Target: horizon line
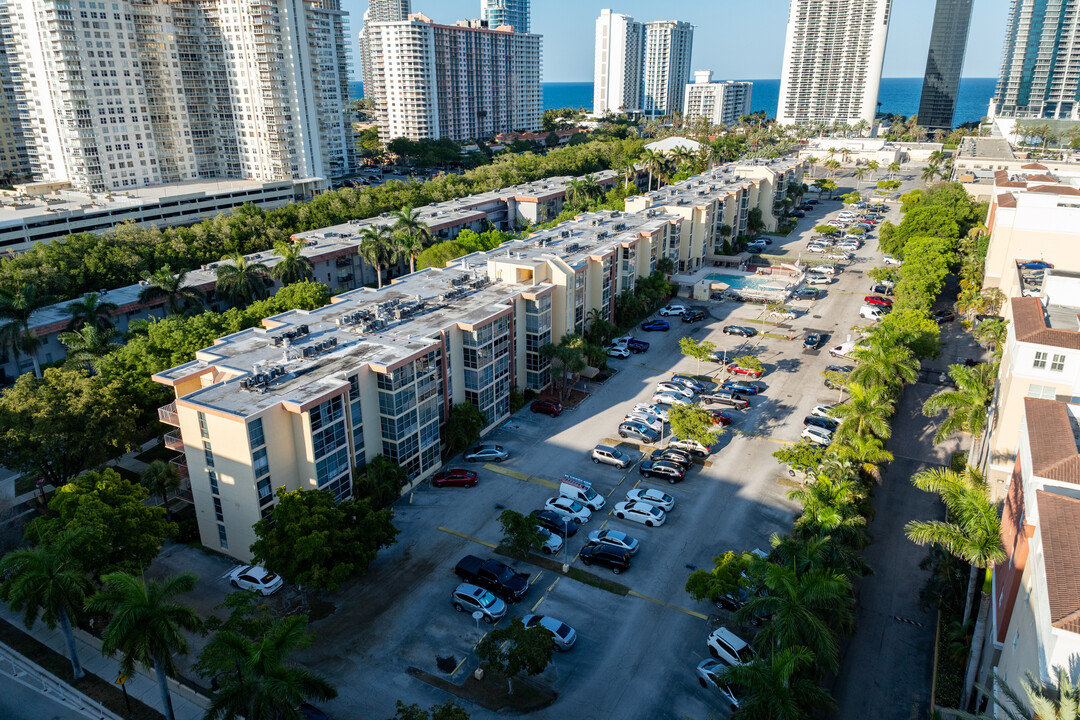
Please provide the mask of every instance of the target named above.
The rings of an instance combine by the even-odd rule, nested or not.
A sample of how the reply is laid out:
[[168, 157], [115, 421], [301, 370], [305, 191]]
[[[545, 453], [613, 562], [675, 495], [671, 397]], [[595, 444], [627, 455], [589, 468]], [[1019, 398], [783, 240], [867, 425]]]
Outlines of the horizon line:
[[[594, 83], [596, 80], [541, 80], [541, 84], [587, 84]], [[920, 76], [883, 76], [881, 80], [915, 80], [924, 78]], [[738, 82], [773, 81], [781, 80], [779, 77], [770, 77], [768, 78], [744, 78], [732, 81]], [[962, 76], [960, 80], [997, 80], [997, 76]], [[362, 83], [361, 79], [357, 78], [351, 78], [348, 82]]]

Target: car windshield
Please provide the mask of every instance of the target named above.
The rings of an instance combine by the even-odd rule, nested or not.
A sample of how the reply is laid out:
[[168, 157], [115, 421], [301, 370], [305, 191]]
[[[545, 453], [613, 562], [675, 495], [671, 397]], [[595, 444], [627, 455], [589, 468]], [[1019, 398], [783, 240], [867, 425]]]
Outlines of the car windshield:
[[661, 515], [661, 511], [657, 508], [648, 505], [647, 511], [655, 517], [659, 517]]
[[473, 596], [480, 606], [486, 608], [490, 608], [496, 600], [496, 598], [490, 591], [481, 591]]
[[505, 583], [512, 579], [515, 575], [514, 571], [509, 567], [504, 565], [500, 565], [496, 574], [500, 582]]
[[571, 628], [564, 623], [560, 623], [558, 627], [554, 632], [560, 637], [565, 638], [570, 634]]

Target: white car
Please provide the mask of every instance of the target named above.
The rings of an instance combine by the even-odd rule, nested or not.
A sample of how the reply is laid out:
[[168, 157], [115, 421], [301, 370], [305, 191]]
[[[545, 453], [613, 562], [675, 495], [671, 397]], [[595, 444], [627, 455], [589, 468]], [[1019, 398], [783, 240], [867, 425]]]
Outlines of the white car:
[[687, 405], [691, 403], [685, 396], [669, 392], [656, 391], [651, 399], [652, 404], [675, 405]]
[[696, 670], [699, 682], [704, 689], [714, 688], [719, 691], [723, 699], [731, 706], [733, 710], [739, 708], [740, 698], [735, 692], [734, 687], [719, 678], [726, 668], [726, 664], [714, 659], [707, 659], [698, 664]]
[[835, 275], [838, 271], [837, 267], [830, 265], [822, 265], [814, 268], [815, 271], [826, 275]]
[[668, 447], [672, 448], [700, 456], [706, 456], [710, 453], [710, 449], [697, 441], [690, 439], [682, 439], [677, 437], [671, 439], [668, 444]]
[[559, 536], [554, 534], [542, 527], [537, 528], [544, 540], [541, 550], [544, 554], [552, 555], [556, 554], [562, 549], [563, 543], [563, 539]]
[[832, 280], [830, 277], [823, 275], [809, 275], [805, 277], [805, 282], [810, 285], [831, 284]]
[[626, 346], [612, 346], [607, 350], [607, 355], [611, 357], [622, 358], [629, 358], [631, 353]]
[[629, 503], [646, 503], [662, 510], [666, 513], [671, 511], [674, 506], [674, 499], [670, 496], [658, 490], [650, 488], [636, 488], [627, 492], [625, 500]]
[[891, 265], [900, 266], [904, 263], [902, 260], [895, 258], [889, 255], [883, 255], [883, 262], [887, 265]]
[[656, 416], [664, 420], [667, 420], [667, 410], [659, 408], [658, 406], [646, 403], [639, 403], [632, 408], [631, 412], [643, 413]]
[[256, 564], [235, 567], [227, 576], [231, 585], [237, 588], [259, 592], [262, 596], [269, 596], [282, 588], [284, 583], [281, 577]]
[[850, 253], [856, 251], [860, 249], [859, 243], [849, 242], [841, 243], [837, 246], [839, 250]]
[[587, 523], [591, 517], [591, 511], [583, 505], [569, 498], [560, 496], [548, 499], [545, 503], [544, 508], [555, 512], [564, 518], [569, 520], [571, 519], [581, 524]]
[[737, 636], [725, 627], [721, 626], [711, 633], [707, 639], [707, 646], [714, 658], [721, 660], [731, 665], [741, 665], [751, 663], [756, 658], [756, 651], [751, 645]]
[[836, 406], [827, 404], [819, 404], [814, 406], [811, 412], [811, 416], [833, 419], [832, 412]]
[[634, 338], [630, 335], [625, 335], [612, 339], [611, 344], [613, 346], [626, 346], [631, 339]]
[[806, 248], [810, 252], [819, 253], [823, 253], [827, 252], [831, 248], [827, 245], [819, 244], [811, 244]]
[[626, 550], [632, 555], [636, 554], [640, 545], [638, 540], [620, 531], [611, 529], [605, 529], [590, 533], [588, 537], [590, 542], [612, 545], [618, 548]]
[[685, 305], [673, 304], [659, 310], [659, 315], [664, 316], [680, 316], [686, 313], [688, 309]]
[[657, 416], [641, 412], [630, 412], [624, 417], [624, 421], [628, 421], [632, 420], [644, 424], [651, 429], [661, 434], [664, 427], [664, 420]]
[[659, 382], [656, 387], [656, 392], [665, 392], [680, 395], [687, 398], [693, 398], [695, 394], [693, 390], [680, 383], [674, 382]]
[[666, 519], [665, 513], [655, 506], [640, 502], [623, 502], [615, 505], [614, 512], [617, 518], [631, 520], [652, 527], [662, 525]]
[[815, 426], [806, 426], [802, 432], [800, 437], [809, 440], [813, 443], [826, 446], [832, 442], [833, 432], [826, 429]]
[[529, 614], [522, 618], [522, 623], [526, 629], [539, 626], [545, 628], [552, 634], [553, 642], [555, 649], [561, 652], [570, 650], [576, 642], [576, 631], [565, 623], [549, 616]]

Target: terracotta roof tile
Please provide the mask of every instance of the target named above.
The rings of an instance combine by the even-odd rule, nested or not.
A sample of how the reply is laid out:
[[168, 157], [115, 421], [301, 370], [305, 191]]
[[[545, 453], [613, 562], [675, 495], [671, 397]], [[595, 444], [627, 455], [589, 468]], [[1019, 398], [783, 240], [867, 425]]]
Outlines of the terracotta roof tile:
[[1029, 192], [1034, 192], [1051, 194], [1068, 195], [1080, 196], [1080, 189], [1069, 186], [1061, 185], [1041, 185], [1029, 188], [1028, 189]]
[[1021, 167], [1022, 170], [1038, 170], [1045, 171], [1049, 169], [1048, 167], [1038, 163], [1032, 163], [1030, 164], [1026, 164]]
[[1080, 484], [1080, 455], [1066, 403], [1046, 399], [1025, 398], [1025, 411], [1033, 474], [1042, 478], [1071, 483]]
[[1080, 332], [1053, 328], [1047, 326], [1040, 298], [1025, 297], [1011, 299], [1015, 335], [1018, 341], [1064, 348], [1080, 350]]
[[1009, 181], [1009, 175], [1007, 171], [1003, 169], [1000, 169], [994, 172], [994, 178], [997, 183], [1005, 182]]
[[1076, 573], [1076, 558], [1080, 556], [1080, 500], [1044, 491], [1035, 491], [1039, 513], [1039, 531], [1041, 536], [1051, 623], [1054, 627], [1075, 633], [1080, 633], [1080, 573]]
[[1056, 183], [1060, 181], [1056, 178], [1047, 174], [1040, 173], [1040, 174], [1031, 175], [1024, 178], [1027, 182], [1052, 182]]
[[1027, 183], [1025, 182], [1005, 180], [1006, 181], [996, 181], [995, 185], [1000, 188], [1008, 188], [1027, 189]]
[[1017, 202], [1015, 196], [1010, 193], [1004, 193], [997, 196], [997, 203], [998, 207], [1013, 208], [1017, 207]]

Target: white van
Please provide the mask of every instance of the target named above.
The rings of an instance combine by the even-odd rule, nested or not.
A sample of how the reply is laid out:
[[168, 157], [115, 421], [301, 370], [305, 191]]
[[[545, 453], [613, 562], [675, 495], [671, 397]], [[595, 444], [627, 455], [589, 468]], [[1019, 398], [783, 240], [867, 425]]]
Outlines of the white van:
[[876, 320], [883, 318], [885, 313], [879, 308], [871, 305], [862, 305], [859, 312], [861, 318]]
[[574, 500], [584, 505], [594, 512], [603, 508], [605, 504], [605, 499], [593, 490], [590, 482], [571, 475], [565, 475], [559, 489], [560, 496]]

